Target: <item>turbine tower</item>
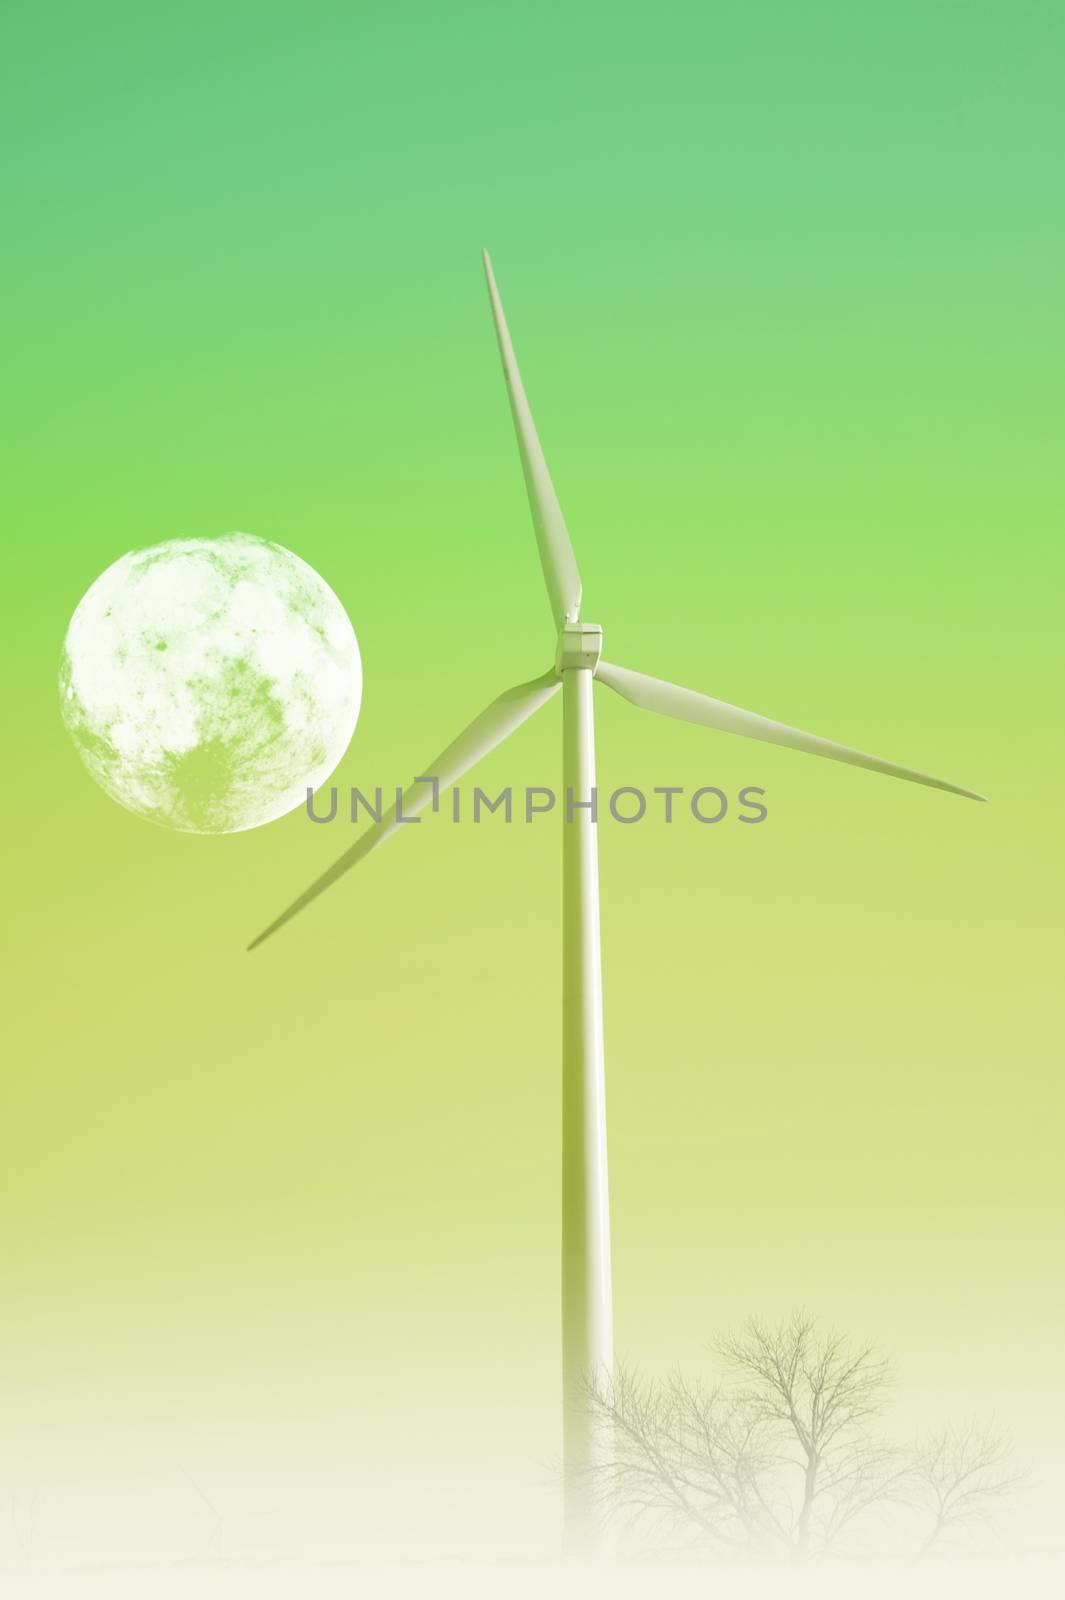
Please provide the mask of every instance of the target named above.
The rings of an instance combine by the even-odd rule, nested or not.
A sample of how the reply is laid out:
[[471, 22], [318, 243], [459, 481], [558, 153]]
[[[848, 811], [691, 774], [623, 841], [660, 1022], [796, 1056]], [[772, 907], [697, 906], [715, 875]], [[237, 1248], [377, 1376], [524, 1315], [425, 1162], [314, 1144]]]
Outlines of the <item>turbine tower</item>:
[[476, 717], [389, 809], [248, 947], [253, 950], [395, 832], [401, 819], [414, 817], [499, 744], [561, 690], [563, 702], [563, 778], [566, 802], [563, 830], [562, 1232], [561, 1271], [564, 1506], [566, 1543], [573, 1550], [595, 1543], [594, 1470], [610, 1449], [585, 1402], [589, 1382], [608, 1385], [614, 1365], [597, 842], [594, 807], [595, 773], [593, 682], [597, 680], [637, 707], [713, 729], [787, 747], [978, 800], [985, 797], [961, 787], [741, 709], [704, 694], [608, 662], [602, 659], [602, 627], [580, 620], [582, 586], [574, 552], [526, 398], [489, 257], [483, 253], [487, 284], [541, 563], [557, 639], [555, 662], [547, 673], [504, 692]]

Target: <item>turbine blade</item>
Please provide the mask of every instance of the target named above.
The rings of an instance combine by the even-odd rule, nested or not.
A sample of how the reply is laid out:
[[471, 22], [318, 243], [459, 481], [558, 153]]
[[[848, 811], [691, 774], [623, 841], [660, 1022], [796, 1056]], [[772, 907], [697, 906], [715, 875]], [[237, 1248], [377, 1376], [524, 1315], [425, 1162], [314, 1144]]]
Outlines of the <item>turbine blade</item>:
[[726, 732], [798, 750], [981, 801], [984, 796], [957, 785], [766, 718], [695, 691], [600, 660], [595, 676], [627, 700], [643, 709]]
[[582, 586], [571, 542], [540, 444], [522, 383], [488, 253], [484, 250], [483, 257], [491, 304], [543, 572], [556, 625], [560, 628], [564, 622], [577, 620], [581, 600]]
[[[444, 791], [547, 702], [561, 687], [561, 679], [552, 672], [506, 691], [477, 716], [437, 758], [425, 775], [437, 782], [436, 794]], [[249, 951], [255, 949], [403, 825], [399, 817], [412, 818], [422, 811], [435, 798], [432, 783], [417, 780], [403, 795], [399, 814], [393, 805], [301, 895], [247, 946]]]

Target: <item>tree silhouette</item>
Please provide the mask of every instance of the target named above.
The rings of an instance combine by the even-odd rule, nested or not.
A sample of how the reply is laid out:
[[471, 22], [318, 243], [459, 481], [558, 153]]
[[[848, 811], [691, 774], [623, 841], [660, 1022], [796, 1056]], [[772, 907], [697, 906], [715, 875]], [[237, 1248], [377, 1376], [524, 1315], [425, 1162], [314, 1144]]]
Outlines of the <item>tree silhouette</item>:
[[994, 1424], [982, 1424], [971, 1421], [960, 1427], [948, 1426], [931, 1435], [916, 1451], [913, 1474], [931, 1518], [931, 1527], [918, 1555], [925, 1556], [949, 1529], [984, 1520], [994, 1502], [1004, 1497], [1020, 1480], [1020, 1475], [1009, 1470], [1010, 1442], [1005, 1432]]
[[1007, 1473], [1008, 1439], [994, 1427], [948, 1428], [907, 1449], [881, 1436], [877, 1426], [891, 1380], [889, 1364], [874, 1348], [819, 1329], [811, 1317], [798, 1313], [774, 1328], [755, 1320], [713, 1342], [723, 1373], [712, 1388], [677, 1373], [663, 1381], [643, 1380], [622, 1366], [609, 1384], [589, 1388], [592, 1409], [609, 1427], [613, 1446], [596, 1472], [604, 1511], [633, 1526], [666, 1530], [734, 1557], [806, 1563], [824, 1560], [873, 1523], [894, 1520], [905, 1533], [914, 1559], [923, 1559], [948, 1529], [982, 1517], [1016, 1480]]

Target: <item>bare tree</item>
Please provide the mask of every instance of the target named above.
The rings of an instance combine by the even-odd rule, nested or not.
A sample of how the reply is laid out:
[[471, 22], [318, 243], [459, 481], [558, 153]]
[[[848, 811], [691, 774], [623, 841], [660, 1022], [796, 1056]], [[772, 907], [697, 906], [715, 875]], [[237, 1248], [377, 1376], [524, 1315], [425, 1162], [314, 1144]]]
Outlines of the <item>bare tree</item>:
[[635, 1526], [657, 1525], [726, 1555], [800, 1563], [823, 1560], [856, 1533], [857, 1525], [892, 1506], [930, 1526], [918, 1553], [927, 1552], [946, 1528], [979, 1515], [1010, 1483], [1003, 1468], [1008, 1446], [1001, 1433], [974, 1428], [944, 1431], [915, 1451], [904, 1449], [881, 1436], [876, 1427], [891, 1380], [888, 1364], [874, 1349], [819, 1329], [810, 1317], [798, 1313], [775, 1329], [753, 1319], [740, 1332], [719, 1338], [713, 1347], [725, 1371], [711, 1389], [675, 1373], [666, 1381], [644, 1380], [621, 1368], [610, 1386], [590, 1389], [592, 1407], [610, 1426], [612, 1449], [598, 1471], [605, 1510]]
[[928, 1554], [950, 1529], [985, 1520], [993, 1503], [1001, 1499], [1021, 1481], [1021, 1476], [1010, 1468], [1010, 1440], [998, 1425], [970, 1422], [960, 1427], [946, 1426], [925, 1440], [916, 1450], [913, 1472], [915, 1502], [926, 1512], [931, 1525], [927, 1536], [917, 1553], [918, 1561]]

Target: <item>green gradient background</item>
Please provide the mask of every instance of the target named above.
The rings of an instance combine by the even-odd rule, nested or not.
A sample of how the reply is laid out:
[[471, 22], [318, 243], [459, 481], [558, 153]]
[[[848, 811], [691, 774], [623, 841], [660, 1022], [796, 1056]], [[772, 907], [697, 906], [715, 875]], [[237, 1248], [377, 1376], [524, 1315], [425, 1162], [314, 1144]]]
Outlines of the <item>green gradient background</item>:
[[[314, 1538], [370, 1537], [370, 1506], [441, 1500], [440, 1463], [449, 1464], [451, 1528], [475, 1526], [491, 1476], [501, 1542], [551, 1530], [557, 1399], [559, 827], [429, 824], [395, 844], [252, 959], [244, 943], [349, 840], [300, 816], [230, 839], [171, 836], [124, 813], [93, 787], [59, 725], [54, 672], [68, 615], [93, 577], [130, 547], [241, 528], [287, 544], [322, 572], [348, 606], [365, 656], [365, 709], [339, 783], [406, 781], [501, 687], [544, 670], [553, 646], [477, 254], [489, 244], [534, 408], [609, 656], [970, 784], [992, 797], [986, 807], [655, 720], [600, 695], [600, 783], [765, 785], [767, 825], [601, 830], [618, 1344], [650, 1367], [694, 1360], [715, 1325], [802, 1303], [896, 1353], [901, 1421], [993, 1410], [1013, 1428], [1049, 1499], [1061, 1429], [1060, 890], [1060, 712], [1063, 18], [1050, 3], [786, 5], [595, 8], [259, 6], [13, 6], [4, 37], [5, 378], [5, 941], [3, 1472], [13, 1492], [38, 1477], [71, 1510], [103, 1457], [164, 1487], [177, 1461], [239, 1485], [245, 1460], [289, 1486], [367, 1473]], [[485, 784], [554, 782], [561, 713], [553, 705], [483, 767]]]

